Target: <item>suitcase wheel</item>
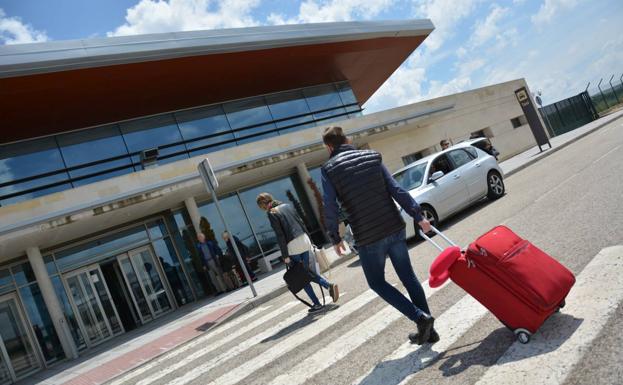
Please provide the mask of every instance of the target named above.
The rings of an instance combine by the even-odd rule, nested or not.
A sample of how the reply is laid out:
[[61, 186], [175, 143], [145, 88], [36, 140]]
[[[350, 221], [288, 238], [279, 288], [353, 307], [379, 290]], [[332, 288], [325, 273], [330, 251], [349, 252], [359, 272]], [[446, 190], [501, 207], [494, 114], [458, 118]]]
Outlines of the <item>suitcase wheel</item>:
[[531, 334], [528, 330], [520, 328], [514, 330], [514, 334], [516, 335], [517, 341], [518, 341], [523, 344], [527, 344], [530, 340], [531, 336]]
[[557, 310], [556, 308], [556, 312], [560, 312], [562, 308], [564, 308], [566, 304], [566, 302], [564, 298], [560, 304], [559, 303]]

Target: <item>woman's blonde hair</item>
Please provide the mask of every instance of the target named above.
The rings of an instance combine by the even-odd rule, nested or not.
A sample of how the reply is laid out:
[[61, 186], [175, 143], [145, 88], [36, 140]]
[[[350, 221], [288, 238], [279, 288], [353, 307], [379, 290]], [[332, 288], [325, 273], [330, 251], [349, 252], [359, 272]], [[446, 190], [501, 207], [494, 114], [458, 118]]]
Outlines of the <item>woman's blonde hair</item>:
[[264, 192], [258, 195], [256, 199], [256, 202], [259, 207], [262, 208], [262, 206], [270, 204], [274, 199], [272, 195], [270, 193]]

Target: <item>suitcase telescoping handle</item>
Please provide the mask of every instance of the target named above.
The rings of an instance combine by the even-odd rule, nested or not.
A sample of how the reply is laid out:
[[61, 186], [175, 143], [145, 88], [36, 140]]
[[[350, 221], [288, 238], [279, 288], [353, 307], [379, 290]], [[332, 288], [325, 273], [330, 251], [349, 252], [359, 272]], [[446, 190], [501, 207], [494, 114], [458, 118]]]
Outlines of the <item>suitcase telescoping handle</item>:
[[[438, 250], [442, 251], [444, 250], [439, 244], [434, 241], [429, 237], [419, 228], [418, 231], [420, 236], [435, 246]], [[440, 231], [433, 226], [431, 226], [431, 229], [437, 234], [443, 238], [448, 244], [452, 246], [456, 246], [457, 245]]]

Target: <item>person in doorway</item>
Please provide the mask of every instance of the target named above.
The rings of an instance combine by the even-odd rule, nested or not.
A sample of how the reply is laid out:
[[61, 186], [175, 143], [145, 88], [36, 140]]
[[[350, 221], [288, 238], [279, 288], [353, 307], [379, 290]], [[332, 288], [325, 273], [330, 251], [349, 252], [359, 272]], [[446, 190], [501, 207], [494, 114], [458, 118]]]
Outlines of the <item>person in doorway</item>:
[[237, 288], [241, 286], [241, 282], [235, 269], [235, 262], [236, 257], [231, 255], [229, 252], [224, 252], [219, 258], [220, 266], [223, 273], [223, 278], [225, 283], [228, 288]]
[[[278, 242], [285, 264], [298, 263], [302, 263], [312, 274], [314, 282], [329, 290], [329, 293], [334, 303], [339, 299], [339, 289], [337, 284], [331, 283], [321, 276], [312, 272], [315, 270], [310, 268], [310, 260], [309, 253], [312, 248], [311, 240], [308, 237], [302, 220], [292, 206], [274, 199], [270, 193], [260, 193], [257, 198], [257, 204], [261, 209], [266, 211], [271, 225], [277, 237]], [[307, 284], [303, 289], [313, 302], [313, 306], [308, 311], [312, 313], [320, 311], [322, 307], [310, 284]]]
[[215, 241], [207, 239], [204, 233], [198, 233], [197, 238], [198, 241], [196, 246], [200, 256], [203, 258], [204, 270], [209, 276], [217, 291], [217, 295], [227, 291], [227, 287], [224, 283], [222, 276], [222, 271], [219, 265], [218, 259], [223, 253]]
[[450, 145], [449, 141], [445, 140], [446, 139], [440, 141], [440, 144], [442, 151], [447, 149], [451, 146]]
[[232, 242], [232, 237], [237, 247], [246, 269], [252, 281], [256, 281], [257, 279], [256, 275], [250, 265], [250, 259], [251, 257], [249, 249], [239, 238], [234, 235], [233, 238], [226, 230], [222, 234], [222, 238], [225, 242], [229, 255], [233, 257], [236, 262], [238, 263], [234, 248]]
[[[372, 150], [357, 150], [349, 143], [341, 127], [333, 126], [325, 129], [322, 139], [331, 157], [322, 167], [321, 174], [323, 193], [325, 224], [330, 238], [338, 255], [343, 254], [345, 247], [338, 230], [338, 200], [349, 219], [364, 274], [371, 289], [387, 302], [415, 323], [417, 327], [417, 333], [408, 334], [411, 342], [419, 344], [436, 342], [440, 339], [434, 328], [434, 319], [431, 315], [423, 288], [417, 279], [412, 267], [406, 242], [405, 224], [395, 202], [399, 204], [418, 224], [425, 233], [431, 230], [430, 223], [421, 216], [421, 208], [408, 193], [396, 182], [383, 164], [381, 154]], [[407, 290], [410, 300], [397, 289], [386, 281], [384, 272], [387, 255], [400, 279]]]

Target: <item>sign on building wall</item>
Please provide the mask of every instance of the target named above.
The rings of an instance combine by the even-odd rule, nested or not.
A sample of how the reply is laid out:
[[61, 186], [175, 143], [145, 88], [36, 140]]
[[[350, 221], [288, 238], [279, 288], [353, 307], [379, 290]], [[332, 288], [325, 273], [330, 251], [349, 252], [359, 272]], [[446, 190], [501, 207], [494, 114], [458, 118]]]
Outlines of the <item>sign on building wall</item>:
[[548, 144], [551, 149], [551, 146], [548, 137], [542, 124], [537, 114], [537, 110], [534, 106], [526, 88], [523, 87], [515, 91], [516, 97], [521, 106], [527, 121], [536, 140], [540, 150], [542, 151], [541, 146]]

